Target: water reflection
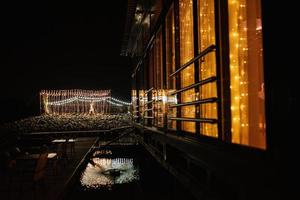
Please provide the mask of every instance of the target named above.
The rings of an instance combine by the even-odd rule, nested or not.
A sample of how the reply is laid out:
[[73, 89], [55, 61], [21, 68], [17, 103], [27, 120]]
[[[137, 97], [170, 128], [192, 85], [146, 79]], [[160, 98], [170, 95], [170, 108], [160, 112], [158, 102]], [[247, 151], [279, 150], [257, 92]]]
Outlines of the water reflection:
[[97, 164], [95, 165], [90, 164], [92, 163], [88, 163], [86, 168], [82, 174], [80, 181], [82, 186], [87, 189], [95, 189], [103, 187], [110, 188], [112, 185], [119, 184], [129, 183], [135, 180], [139, 179], [138, 169], [134, 166], [133, 162], [133, 158], [93, 158], [92, 161]]

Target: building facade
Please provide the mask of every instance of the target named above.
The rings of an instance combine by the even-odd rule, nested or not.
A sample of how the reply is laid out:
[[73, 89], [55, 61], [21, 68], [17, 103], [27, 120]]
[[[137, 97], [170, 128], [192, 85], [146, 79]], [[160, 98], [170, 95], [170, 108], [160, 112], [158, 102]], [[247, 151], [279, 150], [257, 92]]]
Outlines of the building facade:
[[[276, 131], [270, 132], [275, 129], [272, 107], [268, 105], [271, 98], [271, 75], [270, 57], [265, 56], [265, 48], [271, 49], [265, 41], [265, 34], [264, 25], [269, 22], [265, 16], [266, 10], [265, 2], [261, 0], [146, 0], [135, 1], [129, 1], [126, 26], [121, 54], [132, 57], [134, 61], [132, 80], [132, 114], [136, 125], [140, 131], [141, 140], [153, 155], [189, 188], [197, 198], [202, 199], [203, 195], [209, 199], [218, 193], [224, 198], [237, 199], [250, 199], [270, 196], [267, 185], [272, 185], [271, 180], [265, 177], [274, 175], [272, 156], [277, 152], [275, 144], [278, 140]], [[212, 195], [216, 187], [219, 191]], [[273, 106], [278, 106], [275, 99]], [[184, 173], [179, 172], [184, 169]]]

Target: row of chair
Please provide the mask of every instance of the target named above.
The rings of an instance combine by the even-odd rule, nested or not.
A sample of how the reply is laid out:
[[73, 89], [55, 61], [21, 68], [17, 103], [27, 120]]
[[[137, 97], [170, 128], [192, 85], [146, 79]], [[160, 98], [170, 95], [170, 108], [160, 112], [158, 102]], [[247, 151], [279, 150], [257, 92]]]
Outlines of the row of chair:
[[44, 185], [45, 177], [48, 166], [52, 168], [53, 175], [56, 175], [65, 168], [68, 162], [75, 151], [75, 139], [61, 139], [59, 140], [53, 140], [51, 146], [44, 145], [43, 144], [39, 150], [39, 153], [31, 153], [22, 151], [22, 148], [16, 147], [11, 150], [4, 153], [4, 169], [3, 173], [4, 177], [4, 183], [9, 191], [9, 196], [14, 191], [17, 183], [19, 183], [19, 194], [22, 198], [22, 192], [27, 191], [24, 186], [28, 184], [32, 186], [31, 190], [35, 196], [38, 188], [39, 187]]

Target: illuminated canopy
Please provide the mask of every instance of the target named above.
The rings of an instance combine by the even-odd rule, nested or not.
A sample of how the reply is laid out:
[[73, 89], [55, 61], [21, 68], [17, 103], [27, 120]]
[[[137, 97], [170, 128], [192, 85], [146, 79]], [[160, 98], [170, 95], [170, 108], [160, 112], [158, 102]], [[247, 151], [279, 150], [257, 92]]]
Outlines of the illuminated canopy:
[[59, 114], [72, 113], [85, 114], [108, 113], [111, 105], [119, 107], [132, 105], [129, 103], [110, 96], [111, 94], [110, 90], [87, 90], [73, 89], [71, 90], [42, 90], [40, 93], [40, 105], [41, 113], [52, 114]]

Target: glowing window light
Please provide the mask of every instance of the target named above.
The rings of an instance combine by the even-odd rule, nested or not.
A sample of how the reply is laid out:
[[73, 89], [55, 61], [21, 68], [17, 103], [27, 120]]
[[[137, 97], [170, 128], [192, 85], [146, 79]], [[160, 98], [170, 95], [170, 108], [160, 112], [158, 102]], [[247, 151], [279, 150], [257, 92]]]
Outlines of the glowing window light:
[[[193, 1], [189, 0], [180, 0], [179, 16], [180, 20], [180, 64], [182, 65], [184, 64], [194, 57], [194, 41], [193, 28], [194, 24], [193, 17]], [[180, 86], [185, 87], [194, 83], [194, 63], [180, 72], [181, 80]], [[189, 106], [185, 106], [181, 108], [181, 117], [191, 118], [195, 118], [195, 108], [194, 104]], [[193, 96], [195, 93], [194, 89], [187, 90], [189, 91], [182, 92], [181, 97], [181, 102], [190, 102], [195, 100], [195, 96]], [[182, 130], [193, 133], [197, 130], [194, 122], [186, 122], [181, 122], [182, 126]]]
[[[199, 52], [201, 52], [211, 45], [216, 44], [215, 35], [215, 0], [198, 0], [198, 13], [201, 13], [198, 16], [198, 26], [201, 29], [198, 33], [198, 44]], [[209, 78], [212, 76], [216, 76], [216, 57], [215, 52], [211, 52], [204, 57], [199, 62], [199, 79], [202, 80]], [[196, 100], [201, 99], [217, 97], [217, 87], [216, 83], [211, 83], [200, 86], [199, 92], [196, 97]], [[210, 104], [200, 105], [199, 114], [200, 112], [200, 118], [206, 118], [217, 119], [217, 103], [211, 103]], [[212, 137], [218, 137], [218, 124], [201, 123], [200, 126], [200, 130], [201, 134]], [[238, 37], [238, 33], [236, 32], [232, 34], [234, 37]]]
[[229, 34], [230, 56], [230, 75], [231, 107], [232, 125], [231, 130], [232, 138], [232, 142], [262, 148], [266, 148], [265, 126], [263, 85], [262, 43], [261, 39], [262, 33], [260, 6], [260, 1], [244, 0], [228, 0], [229, 16]]

